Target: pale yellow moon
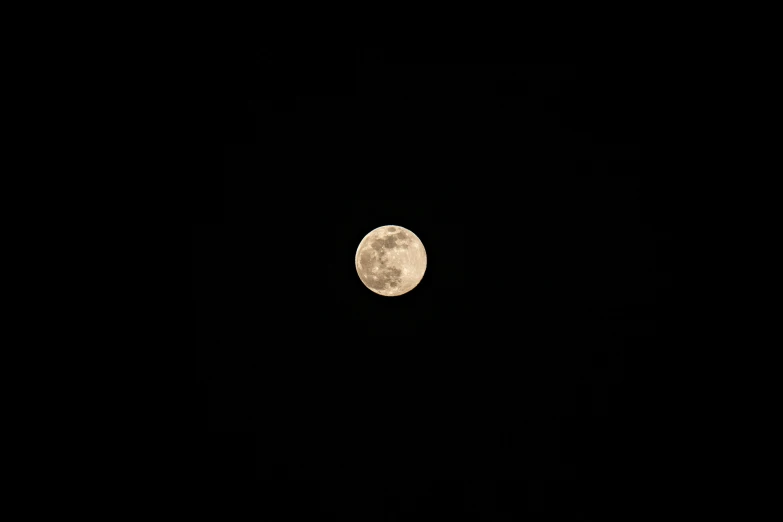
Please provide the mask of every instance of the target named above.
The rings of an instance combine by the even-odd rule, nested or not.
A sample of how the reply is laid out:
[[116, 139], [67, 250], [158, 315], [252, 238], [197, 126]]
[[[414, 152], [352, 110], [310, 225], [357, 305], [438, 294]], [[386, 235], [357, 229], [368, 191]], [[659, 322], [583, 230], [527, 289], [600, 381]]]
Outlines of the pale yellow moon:
[[377, 294], [385, 296], [395, 296], [402, 295], [412, 290], [419, 284], [426, 270], [427, 260], [425, 248], [417, 236], [409, 230], [394, 224], [377, 228], [366, 235], [357, 248], [355, 262], [358, 275], [366, 287]]

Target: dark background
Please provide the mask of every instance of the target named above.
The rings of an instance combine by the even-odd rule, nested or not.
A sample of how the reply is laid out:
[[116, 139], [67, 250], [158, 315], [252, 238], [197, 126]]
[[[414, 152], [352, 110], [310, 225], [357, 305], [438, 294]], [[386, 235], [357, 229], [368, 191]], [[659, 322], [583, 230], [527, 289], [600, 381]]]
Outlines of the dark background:
[[[643, 74], [629, 65], [553, 64], [478, 60], [469, 56], [405, 54], [382, 49], [354, 49], [292, 57], [262, 51], [214, 63], [221, 82], [206, 102], [211, 114], [204, 176], [193, 176], [193, 345], [203, 367], [206, 494], [219, 511], [251, 509], [298, 518], [308, 512], [326, 520], [430, 520], [434, 513], [475, 520], [545, 519], [560, 513], [587, 515], [604, 502], [628, 496], [628, 464], [638, 423], [633, 370], [627, 361], [653, 357], [661, 294], [669, 275], [656, 253], [663, 239], [652, 218], [654, 194], [651, 178], [643, 173], [645, 157], [653, 154], [645, 130]], [[361, 285], [353, 263], [357, 245], [371, 229], [392, 223], [415, 231], [428, 252], [428, 270], [418, 287], [402, 297], [380, 297]]]

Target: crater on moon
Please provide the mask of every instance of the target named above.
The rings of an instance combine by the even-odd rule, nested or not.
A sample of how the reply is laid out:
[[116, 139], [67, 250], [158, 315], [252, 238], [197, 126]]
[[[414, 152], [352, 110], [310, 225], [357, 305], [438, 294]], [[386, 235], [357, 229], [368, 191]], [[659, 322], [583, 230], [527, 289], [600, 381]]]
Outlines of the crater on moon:
[[[391, 296], [404, 294], [416, 287], [426, 271], [426, 251], [417, 236], [411, 232], [401, 227], [388, 226], [378, 228], [367, 234], [360, 244], [356, 256], [356, 267], [362, 281], [369, 289], [381, 295]], [[411, 244], [416, 248], [410, 249]]]

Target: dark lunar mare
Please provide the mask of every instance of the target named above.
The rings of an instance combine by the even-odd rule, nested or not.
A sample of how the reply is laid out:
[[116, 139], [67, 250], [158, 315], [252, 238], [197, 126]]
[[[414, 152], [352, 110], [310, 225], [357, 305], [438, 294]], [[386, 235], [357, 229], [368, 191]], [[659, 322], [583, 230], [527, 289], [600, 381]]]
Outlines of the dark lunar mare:
[[401, 241], [407, 239], [408, 235], [404, 232], [400, 232], [381, 239], [377, 239], [370, 244], [372, 248], [379, 252], [383, 252], [384, 249], [389, 249], [398, 248], [407, 249], [408, 246], [407, 242], [398, 245], [397, 240]]
[[[391, 249], [395, 248], [408, 249], [410, 244], [408, 243], [409, 235], [405, 231], [400, 231], [392, 235], [382, 238], [375, 239], [370, 245], [375, 252], [375, 256], [369, 251], [364, 251], [361, 255], [361, 262], [363, 269], [364, 278], [368, 287], [377, 290], [382, 290], [388, 287], [395, 288], [401, 285], [402, 269], [387, 266], [386, 249]], [[378, 273], [373, 274], [372, 269], [376, 265], [379, 269]], [[396, 232], [396, 227], [389, 227], [387, 230], [391, 232]], [[372, 275], [376, 275], [378, 279], [373, 279]], [[399, 239], [401, 243], [397, 242]]]
[[[365, 251], [361, 255], [362, 270], [366, 286], [376, 290], [382, 290], [388, 287], [395, 288], [401, 284], [401, 280], [402, 270], [395, 267], [390, 267], [386, 265], [385, 251], [382, 245], [376, 245], [375, 242], [371, 245], [376, 252], [374, 257], [370, 251]], [[379, 266], [379, 270], [376, 274], [372, 272], [372, 267]], [[372, 279], [374, 274], [378, 279]]]

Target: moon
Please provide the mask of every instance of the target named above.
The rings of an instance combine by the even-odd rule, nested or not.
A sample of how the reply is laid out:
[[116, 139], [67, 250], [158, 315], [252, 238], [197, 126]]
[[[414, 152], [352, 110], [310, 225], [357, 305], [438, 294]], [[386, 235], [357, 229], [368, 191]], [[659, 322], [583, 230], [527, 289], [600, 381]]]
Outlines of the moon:
[[389, 225], [376, 228], [365, 236], [358, 247], [355, 260], [357, 272], [363, 284], [372, 291], [383, 296], [399, 296], [411, 291], [419, 284], [426, 270], [427, 258], [424, 246], [414, 233], [404, 227], [393, 225]]

